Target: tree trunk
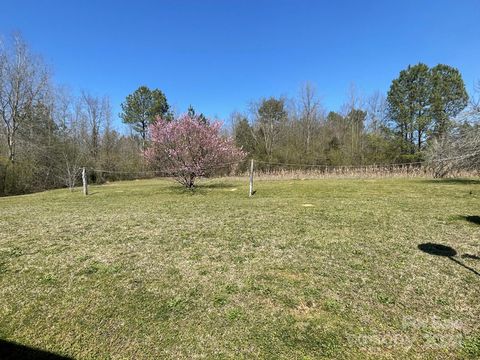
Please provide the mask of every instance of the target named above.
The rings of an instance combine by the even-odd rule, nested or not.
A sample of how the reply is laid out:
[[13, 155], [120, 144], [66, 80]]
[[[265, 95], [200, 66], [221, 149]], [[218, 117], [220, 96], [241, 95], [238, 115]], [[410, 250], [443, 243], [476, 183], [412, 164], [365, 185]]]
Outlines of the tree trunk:
[[8, 157], [10, 162], [13, 163], [14, 163], [15, 159], [15, 139], [14, 134], [13, 132], [9, 132], [7, 136], [8, 149], [9, 155]]
[[145, 121], [142, 121], [142, 131], [141, 135], [142, 139], [142, 151], [145, 152], [146, 148], [146, 125]]
[[194, 187], [195, 175], [190, 175], [188, 181], [188, 188], [193, 190]]

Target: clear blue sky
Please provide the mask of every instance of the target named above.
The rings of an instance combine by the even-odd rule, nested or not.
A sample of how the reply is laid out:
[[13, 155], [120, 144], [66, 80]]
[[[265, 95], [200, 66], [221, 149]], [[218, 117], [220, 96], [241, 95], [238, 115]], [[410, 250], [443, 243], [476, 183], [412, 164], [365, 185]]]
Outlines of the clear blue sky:
[[295, 95], [303, 81], [309, 80], [315, 83], [327, 109], [336, 111], [344, 100], [347, 89], [352, 81], [365, 94], [378, 90], [386, 92], [392, 79], [409, 64], [424, 62], [430, 65], [445, 63], [459, 68], [470, 91], [475, 80], [480, 78], [480, 0], [338, 1], [275, 0], [267, 1], [226, 0], [168, 1], [86, 1], [43, 1], [3, 0], [0, 9], [0, 32], [4, 35], [19, 30], [31, 47], [53, 67], [56, 81], [68, 85], [76, 91], [86, 89], [98, 95], [110, 95], [114, 112], [118, 114], [122, 100], [140, 85], [159, 88], [165, 92], [170, 104], [180, 111], [185, 111], [189, 104], [208, 115], [226, 119], [233, 110], [244, 111], [251, 100], [266, 96]]

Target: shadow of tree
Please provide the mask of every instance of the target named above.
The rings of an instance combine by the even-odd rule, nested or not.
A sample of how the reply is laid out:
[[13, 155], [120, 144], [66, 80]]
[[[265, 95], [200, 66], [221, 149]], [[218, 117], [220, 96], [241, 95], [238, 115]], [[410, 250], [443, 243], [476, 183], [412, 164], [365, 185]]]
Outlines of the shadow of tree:
[[30, 360], [67, 360], [71, 360], [72, 358], [59, 355], [46, 351], [30, 347], [0, 339], [0, 359], [5, 360], [21, 359]]
[[462, 257], [460, 258], [465, 258], [469, 259], [480, 260], [480, 256], [475, 255], [471, 254], [464, 254], [460, 256]]
[[219, 189], [217, 190], [227, 189], [231, 189], [238, 188], [238, 183], [237, 185], [230, 183], [226, 182], [215, 182], [211, 183], [207, 182], [199, 182], [192, 188], [188, 188], [178, 183], [173, 183], [165, 188], [171, 193], [183, 194], [200, 195], [204, 195], [208, 194], [208, 190], [212, 190]]
[[455, 215], [450, 217], [451, 220], [459, 221], [458, 220], [462, 221], [466, 221], [473, 224], [480, 225], [480, 216], [472, 215], [474, 216], [459, 215]]
[[454, 256], [457, 254], [456, 250], [449, 246], [439, 244], [431, 243], [424, 243], [417, 246], [422, 251], [432, 255], [449, 257]]
[[462, 216], [463, 219], [471, 223], [475, 224], [480, 225], [480, 216]]
[[196, 188], [215, 189], [220, 189], [233, 188], [237, 187], [236, 185], [229, 183], [218, 182], [214, 183], [199, 183], [196, 187]]
[[[428, 254], [437, 256], [446, 257], [457, 264], [474, 273], [475, 275], [480, 276], [480, 273], [476, 270], [467, 265], [455, 258], [457, 251], [453, 248], [449, 246], [439, 244], [431, 243], [424, 243], [418, 245], [418, 249]], [[465, 254], [468, 256], [460, 256], [463, 258], [470, 257], [473, 255]]]

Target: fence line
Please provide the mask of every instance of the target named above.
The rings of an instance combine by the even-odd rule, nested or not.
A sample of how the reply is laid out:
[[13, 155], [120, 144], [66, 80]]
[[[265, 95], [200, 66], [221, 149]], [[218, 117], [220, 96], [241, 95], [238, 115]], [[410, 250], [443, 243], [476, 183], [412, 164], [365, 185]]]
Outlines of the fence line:
[[255, 162], [264, 164], [268, 165], [283, 166], [312, 167], [337, 169], [338, 168], [364, 168], [369, 167], [373, 168], [382, 167], [398, 167], [416, 165], [427, 165], [433, 162], [445, 162], [450, 161], [459, 160], [472, 157], [480, 154], [480, 151], [468, 154], [454, 157], [438, 159], [432, 159], [428, 161], [424, 160], [424, 161], [409, 162], [401, 163], [393, 163], [375, 164], [353, 165], [337, 165], [315, 164], [289, 163], [284, 163], [272, 162], [260, 160], [255, 160]]
[[[433, 175], [433, 170], [431, 166], [423, 166], [430, 165], [434, 162], [439, 162], [452, 161], [469, 157], [477, 154], [467, 154], [461, 156], [434, 160], [429, 162], [425, 161], [420, 161], [408, 163], [375, 164], [367, 165], [350, 165], [334, 166], [330, 165], [281, 163], [253, 159], [217, 164], [216, 166], [202, 167], [195, 169], [198, 171], [202, 171], [226, 168], [226, 167], [250, 162], [250, 166], [247, 171], [238, 175], [242, 177], [249, 175], [249, 197], [253, 196], [255, 192], [253, 185], [254, 175], [259, 179], [269, 180], [298, 178], [297, 179], [338, 177], [355, 178], [361, 177], [366, 178], [391, 177], [427, 177]], [[186, 169], [179, 171], [167, 170], [121, 171], [100, 169], [91, 169], [89, 170], [98, 173], [140, 176], [150, 175], [168, 177], [177, 177], [190, 171]], [[254, 162], [265, 165], [278, 167], [275, 169], [254, 169]], [[84, 193], [87, 194], [88, 190], [87, 178], [85, 174], [85, 168], [83, 168], [82, 178], [84, 186]], [[473, 172], [457, 171], [454, 176], [472, 176]], [[293, 166], [300, 168], [298, 169], [285, 169]]]
[[[444, 162], [467, 158], [477, 155], [480, 151], [475, 153], [449, 158], [437, 159], [433, 159], [429, 161], [421, 161], [406, 163], [372, 164], [368, 165], [342, 165], [338, 166], [315, 164], [287, 163], [272, 162], [250, 159], [250, 168], [248, 172], [249, 178], [249, 196], [251, 197], [255, 192], [253, 186], [254, 172], [257, 173], [257, 177], [261, 178], [270, 179], [300, 178], [316, 178], [337, 176], [348, 177], [372, 177], [397, 176], [418, 177], [425, 176], [433, 169], [423, 165], [430, 165], [435, 162]], [[177, 177], [191, 170], [184, 169], [179, 171], [169, 170], [120, 171], [114, 170], [94, 169], [89, 170], [101, 174], [114, 174], [140, 176], [144, 176], [148, 175], [170, 177]], [[243, 161], [230, 162], [218, 164], [214, 166], [200, 167], [195, 170], [198, 172], [225, 168], [229, 166], [247, 162], [249, 160], [241, 160]], [[85, 196], [88, 192], [88, 186], [87, 182], [86, 169], [82, 167], [82, 178]], [[254, 169], [254, 162], [265, 165], [278, 167], [276, 169]], [[456, 175], [471, 176], [473, 173], [457, 172]], [[284, 169], [288, 167], [297, 167], [300, 169]]]
[[422, 161], [405, 163], [399, 163], [377, 164], [353, 165], [331, 165], [313, 164], [291, 163], [281, 163], [271, 162], [259, 160], [255, 160], [255, 162], [267, 165], [279, 166], [292, 167], [310, 167], [314, 168], [327, 169], [332, 168], [330, 169], [347, 168], [366, 168], [370, 167], [372, 168], [383, 167], [402, 166], [406, 166], [426, 164], [426, 161]]
[[[333, 172], [338, 172], [338, 170], [351, 169], [361, 170], [376, 169], [382, 170], [394, 168], [403, 169], [421, 169], [423, 165], [428, 165], [434, 162], [445, 162], [468, 158], [476, 155], [479, 153], [474, 153], [455, 157], [439, 159], [433, 159], [429, 161], [420, 161], [404, 163], [390, 163], [376, 164], [354, 165], [337, 165], [315, 164], [291, 163], [272, 162], [268, 161], [251, 159], [256, 163], [266, 165], [278, 167], [298, 167], [300, 171], [305, 170], [301, 168], [315, 168], [321, 170], [333, 170]], [[174, 176], [178, 173], [187, 172], [188, 170], [177, 171], [171, 170], [155, 170], [133, 171], [94, 169], [89, 170], [95, 172], [109, 174], [132, 175], [155, 175]], [[195, 170], [199, 171], [204, 171], [220, 169], [233, 165], [237, 165], [242, 163], [246, 163], [250, 160], [241, 160], [243, 161], [230, 162], [219, 164], [215, 166], [200, 167]], [[285, 169], [280, 170], [291, 171]]]
[[[154, 174], [152, 175], [161, 174], [175, 176], [175, 172], [176, 173], [188, 172], [190, 170], [173, 171], [175, 170], [158, 170], [136, 171], [135, 172], [127, 171], [106, 170], [102, 169], [90, 169], [91, 171], [103, 173], [120, 174], [128, 174], [132, 175], [139, 174]], [[196, 171], [203, 171], [219, 169], [225, 168], [225, 167], [242, 163], [244, 160], [241, 161], [224, 163], [213, 166], [202, 167], [196, 168]]]

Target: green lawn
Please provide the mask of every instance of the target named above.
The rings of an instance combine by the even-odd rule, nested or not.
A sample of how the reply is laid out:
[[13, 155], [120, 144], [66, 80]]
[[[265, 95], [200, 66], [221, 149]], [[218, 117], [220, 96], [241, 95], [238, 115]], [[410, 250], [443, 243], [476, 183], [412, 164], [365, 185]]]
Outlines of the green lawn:
[[[76, 358], [155, 358], [282, 358], [286, 359], [477, 358], [480, 352], [480, 181], [438, 181], [421, 179], [257, 181], [257, 195], [248, 199], [248, 181], [223, 179], [203, 182], [193, 194], [171, 181], [157, 180], [122, 182], [90, 187], [91, 195], [84, 197], [80, 191], [56, 190], [37, 194], [0, 199], [0, 339]], [[417, 249], [421, 243], [437, 243], [453, 247], [458, 252], [454, 259], [428, 254]]]

